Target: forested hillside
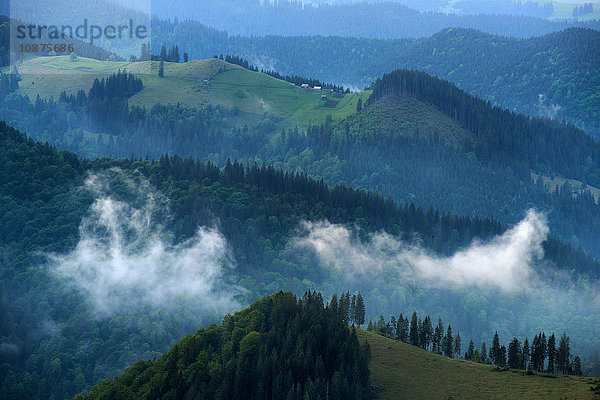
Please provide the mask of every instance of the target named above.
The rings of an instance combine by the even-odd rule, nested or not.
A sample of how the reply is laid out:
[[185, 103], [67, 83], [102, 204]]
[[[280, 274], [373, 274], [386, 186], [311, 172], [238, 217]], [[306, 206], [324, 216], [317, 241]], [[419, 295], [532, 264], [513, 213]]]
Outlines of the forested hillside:
[[[369, 316], [379, 312], [397, 314], [399, 309], [415, 307], [465, 327], [464, 334], [477, 340], [502, 325], [505, 337], [517, 325], [526, 331], [544, 326], [557, 326], [572, 332], [574, 349], [585, 354], [595, 346], [595, 324], [588, 308], [581, 314], [579, 300], [555, 309], [554, 296], [541, 298], [543, 303], [531, 308], [518, 297], [482, 292], [475, 287], [453, 292], [409, 282], [401, 277], [374, 270], [369, 281], [351, 281], [302, 246], [304, 221], [322, 221], [354, 227], [357, 237], [369, 243], [380, 230], [444, 256], [467, 246], [476, 238], [489, 241], [506, 229], [490, 219], [459, 217], [407, 204], [399, 207], [377, 195], [342, 187], [330, 189], [322, 182], [315, 181], [302, 174], [287, 174], [270, 167], [229, 163], [223, 169], [175, 156], [154, 161], [101, 159], [93, 162], [78, 160], [74, 154], [36, 143], [2, 124], [1, 189], [2, 225], [1, 291], [2, 395], [8, 398], [38, 398], [67, 397], [87, 389], [100, 380], [109, 378], [140, 357], [152, 359], [197, 326], [217, 320], [226, 310], [284, 288], [299, 293], [319, 287], [328, 295], [351, 286], [364, 292]], [[153, 260], [137, 260], [140, 249], [155, 249], [158, 242], [164, 248], [160, 263], [176, 264], [199, 246], [214, 260], [206, 259], [217, 279], [197, 283], [208, 287], [205, 302], [189, 302], [186, 288], [175, 290], [177, 282], [196, 281], [175, 271], [157, 279]], [[591, 297], [599, 262], [551, 238], [542, 244], [548, 261], [561, 268], [577, 270], [565, 285], [581, 293], [581, 302]], [[105, 275], [115, 268], [125, 268], [133, 283]], [[162, 306], [144, 297], [131, 301], [147, 291], [171, 300]], [[202, 231], [198, 237], [198, 227], [216, 226], [220, 234]], [[137, 265], [148, 266], [140, 280], [135, 280]], [[98, 254], [98, 260], [80, 259], [80, 252]], [[473, 315], [473, 306], [481, 307], [486, 313]], [[110, 214], [120, 210], [116, 227]], [[84, 272], [91, 268], [102, 280]], [[221, 303], [211, 304], [210, 297], [221, 299]], [[225, 244], [230, 251], [214, 251]], [[547, 310], [539, 321], [539, 308]], [[158, 201], [168, 208], [151, 206]], [[516, 311], [507, 315], [506, 306]], [[116, 254], [107, 246], [116, 246]]]
[[335, 298], [325, 306], [320, 294], [309, 292], [297, 299], [292, 293], [280, 292], [256, 302], [249, 308], [224, 318], [222, 325], [213, 325], [181, 340], [165, 355], [153, 361], [142, 360], [127, 369], [123, 375], [97, 385], [86, 396], [76, 396], [76, 399], [101, 399], [115, 397], [122, 399], [201, 398], [222, 399], [323, 399], [329, 398], [358, 399], [372, 399], [368, 367], [369, 355], [368, 345], [359, 343], [355, 330], [350, 331]]
[[[328, 109], [339, 118], [354, 112], [357, 99], [367, 98], [365, 93], [340, 95], [347, 105], [339, 110], [321, 107], [304, 115], [311, 105], [310, 95], [283, 82], [272, 91], [270, 112], [260, 115], [221, 105], [191, 106], [176, 104], [168, 97], [150, 109], [129, 105], [130, 98], [158, 92], [157, 80], [120, 71], [95, 84], [89, 91], [80, 88], [75, 94], [62, 93], [57, 100], [39, 98], [31, 105], [26, 97], [13, 93], [0, 102], [0, 115], [40, 139], [84, 156], [145, 157], [156, 159], [166, 152], [189, 156], [224, 166], [227, 159], [237, 159], [244, 163], [265, 162], [293, 172], [304, 171], [332, 185], [343, 184], [377, 191], [397, 202], [411, 202], [466, 215], [492, 217], [504, 223], [516, 223], [532, 205], [544, 211], [553, 210], [548, 217], [555, 236], [600, 255], [596, 237], [600, 235], [596, 199], [585, 188], [600, 188], [599, 147], [594, 141], [575, 127], [547, 119], [533, 119], [500, 109], [473, 97], [449, 83], [423, 73], [398, 71], [377, 82], [372, 99], [366, 108], [338, 123], [326, 117], [323, 125], [288, 128], [292, 124], [279, 115], [298, 118], [303, 115], [324, 116]], [[212, 77], [214, 87], [207, 85], [212, 98], [231, 96], [232, 92], [220, 88], [230, 77], [245, 77], [268, 83], [274, 79], [258, 73], [237, 69], [241, 74]], [[574, 180], [578, 186], [545, 187], [543, 181], [556, 176]], [[290, 114], [290, 97], [299, 95], [307, 105], [303, 111]], [[180, 71], [177, 79], [184, 81], [198, 71], [192, 65], [188, 71]], [[6, 92], [14, 91], [14, 77], [6, 77]], [[219, 70], [231, 65], [214, 59]], [[256, 93], [248, 97], [248, 104], [255, 104]]]

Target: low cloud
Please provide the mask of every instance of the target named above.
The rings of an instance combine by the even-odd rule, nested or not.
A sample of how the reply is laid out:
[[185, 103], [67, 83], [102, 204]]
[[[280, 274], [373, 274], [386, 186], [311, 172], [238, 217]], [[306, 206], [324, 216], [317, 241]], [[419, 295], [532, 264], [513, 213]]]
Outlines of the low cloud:
[[542, 244], [548, 234], [548, 226], [544, 215], [531, 210], [522, 221], [504, 233], [487, 242], [475, 241], [466, 249], [460, 250], [448, 257], [441, 257], [417, 245], [406, 243], [386, 233], [376, 233], [366, 244], [359, 241], [346, 227], [325, 222], [312, 223], [308, 222], [302, 223], [306, 234], [296, 239], [296, 246], [313, 249], [323, 264], [340, 272], [348, 278], [360, 278], [366, 275], [383, 272], [398, 275], [404, 278], [425, 286], [473, 286], [498, 289], [507, 292], [528, 287], [532, 283], [535, 262], [543, 258]]
[[[85, 294], [97, 311], [102, 314], [111, 314], [143, 307], [170, 309], [183, 301], [193, 304], [199, 310], [228, 311], [237, 306], [233, 298], [239, 289], [224, 282], [226, 271], [229, 266], [226, 240], [217, 229], [200, 227], [194, 236], [182, 243], [175, 244], [163, 226], [166, 203], [150, 186], [144, 179], [136, 181], [124, 176], [120, 171], [112, 171], [112, 176], [90, 176], [84, 187], [96, 196], [88, 216], [80, 224], [80, 240], [74, 249], [66, 254], [54, 254], [50, 256], [50, 268], [57, 276], [66, 280]], [[116, 199], [110, 188], [116, 177], [129, 193], [130, 202]]]
[[546, 96], [542, 94], [538, 94], [538, 103], [537, 105], [539, 116], [546, 117], [554, 119], [559, 111], [563, 108], [559, 105], [555, 104], [546, 105]]

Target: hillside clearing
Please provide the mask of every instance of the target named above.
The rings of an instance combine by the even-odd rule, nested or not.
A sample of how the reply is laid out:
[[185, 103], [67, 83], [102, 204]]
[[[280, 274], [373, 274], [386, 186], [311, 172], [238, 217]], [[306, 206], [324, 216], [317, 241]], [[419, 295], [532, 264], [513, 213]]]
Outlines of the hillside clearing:
[[557, 399], [598, 399], [590, 388], [598, 380], [593, 378], [566, 376], [538, 373], [527, 375], [525, 371], [502, 370], [494, 366], [480, 364], [465, 360], [457, 360], [437, 355], [419, 348], [366, 331], [357, 331], [361, 341], [368, 340], [371, 350], [372, 358], [370, 366], [373, 384], [382, 390], [378, 395], [378, 399], [482, 399], [542, 399], [546, 400]]

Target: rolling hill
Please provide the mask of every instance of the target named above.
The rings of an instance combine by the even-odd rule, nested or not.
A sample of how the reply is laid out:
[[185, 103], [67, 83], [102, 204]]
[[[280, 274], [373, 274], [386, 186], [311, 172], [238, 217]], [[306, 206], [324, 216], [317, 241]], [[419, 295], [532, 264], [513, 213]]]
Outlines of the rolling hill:
[[187, 63], [165, 63], [165, 78], [158, 78], [158, 62], [154, 61], [150, 66], [145, 62], [121, 62], [101, 61], [80, 57], [75, 61], [71, 61], [68, 56], [30, 58], [18, 67], [22, 80], [17, 94], [26, 95], [33, 100], [38, 96], [45, 98], [58, 98], [63, 90], [68, 94], [76, 94], [78, 90], [89, 91], [95, 79], [106, 77], [124, 68], [142, 79], [144, 86], [142, 91], [129, 98], [129, 105], [149, 108], [158, 103], [199, 107], [209, 105], [219, 105], [236, 110], [242, 115], [235, 118], [238, 123], [256, 124], [266, 113], [272, 114], [286, 126], [317, 124], [324, 122], [328, 114], [337, 122], [355, 112], [358, 99], [366, 101], [370, 92], [350, 95], [336, 94], [326, 91], [320, 92], [301, 88], [292, 84], [215, 58], [191, 61]]
[[[475, 240], [489, 241], [507, 229], [494, 220], [451, 215], [406, 204], [400, 207], [376, 194], [343, 187], [331, 188], [302, 174], [288, 174], [273, 168], [228, 163], [223, 169], [188, 158], [162, 156], [159, 160], [110, 159], [80, 160], [75, 154], [33, 141], [2, 123], [0, 127], [0, 167], [5, 172], [0, 178], [0, 242], [4, 253], [0, 260], [0, 363], [0, 395], [9, 398], [67, 398], [115, 375], [140, 358], [153, 359], [173, 345], [177, 339], [264, 295], [283, 289], [299, 293], [320, 288], [329, 295], [355, 286], [364, 294], [368, 315], [395, 314], [409, 307], [422, 309], [464, 328], [460, 333], [479, 341], [497, 329], [505, 338], [511, 334], [530, 335], [542, 326], [569, 331], [573, 336], [572, 349], [584, 355], [597, 348], [597, 327], [594, 308], [583, 307], [594, 294], [589, 275], [599, 270], [598, 262], [550, 237], [544, 242], [545, 260], [564, 268], [576, 268], [572, 281], [564, 283], [569, 292], [582, 294], [555, 309], [552, 297], [536, 295], [523, 302], [524, 294], [504, 295], [466, 286], [463, 290], [415, 286], [405, 279], [374, 271], [367, 279], [350, 281], [298, 245], [304, 220], [317, 224], [326, 221], [355, 228], [362, 241], [386, 231], [396, 239], [419, 237], [418, 243], [441, 257], [467, 247]], [[207, 261], [214, 269], [186, 275], [180, 268], [165, 268], [183, 260]], [[200, 301], [194, 300], [196, 286], [210, 288]], [[115, 250], [102, 257], [110, 243], [117, 243]], [[223, 274], [218, 284], [204, 277]], [[54, 260], [68, 268], [61, 275]], [[160, 256], [139, 260], [140, 253]], [[157, 268], [167, 274], [157, 277]], [[214, 254], [211, 249], [228, 248]], [[138, 296], [146, 292], [151, 300]], [[113, 270], [119, 279], [109, 276]], [[206, 242], [206, 247], [192, 247]]]
[[[34, 106], [18, 95], [58, 97], [62, 89], [73, 95], [79, 90], [86, 91], [98, 75], [107, 76], [122, 67], [134, 72], [148, 67], [141, 64], [103, 62], [85, 59], [73, 62], [65, 58], [45, 58], [26, 62], [21, 68], [23, 76], [16, 94], [8, 95], [0, 112], [8, 122], [42, 140], [89, 157], [107, 156], [114, 157], [147, 156], [157, 159], [166, 152], [207, 160], [223, 166], [228, 158], [245, 162], [268, 162], [288, 171], [304, 171], [333, 185], [342, 184], [376, 191], [398, 202], [414, 202], [464, 215], [492, 217], [504, 223], [516, 223], [531, 205], [548, 212], [552, 231], [561, 239], [600, 255], [597, 203], [593, 194], [600, 188], [599, 149], [593, 140], [574, 127], [543, 119], [530, 120], [477, 99], [448, 82], [420, 73], [405, 71], [396, 73], [420, 91], [413, 95], [386, 95], [384, 88], [400, 85], [388, 76], [382, 80], [371, 100], [372, 91], [347, 94], [333, 107], [326, 107], [321, 95], [338, 96], [329, 92], [308, 91], [286, 82], [215, 59], [182, 63], [167, 63], [165, 76], [137, 74], [144, 84], [142, 89], [127, 99], [129, 107], [91, 109], [74, 104], [35, 102]], [[38, 85], [42, 68], [54, 68], [53, 84]], [[360, 113], [355, 112], [359, 98], [366, 106]], [[162, 107], [150, 107], [155, 102], [163, 103]]]
[[320, 295], [308, 293], [294, 305], [296, 298], [290, 294], [278, 293], [258, 301], [250, 308], [225, 317], [222, 325], [209, 327], [182, 339], [167, 353], [154, 361], [141, 360], [130, 367], [121, 375], [96, 385], [86, 395], [78, 395], [74, 399], [89, 400], [116, 397], [123, 399], [151, 399], [169, 397], [176, 398], [210, 396], [215, 399], [239, 398], [258, 399], [300, 399], [305, 392], [312, 399], [342, 398], [411, 399], [539, 399], [549, 400], [570, 399], [591, 400], [600, 398], [598, 379], [505, 369], [464, 360], [451, 359], [374, 333], [346, 328], [342, 315], [342, 306], [336, 300], [324, 305]]
[[593, 386], [598, 384], [598, 379], [538, 373], [528, 374], [524, 371], [502, 369], [495, 366], [481, 364], [466, 360], [458, 360], [431, 353], [417, 347], [365, 331], [358, 331], [358, 336], [361, 341], [369, 343], [372, 357], [370, 363], [372, 382], [378, 389], [377, 398], [382, 400], [407, 399], [437, 399], [441, 400], [454, 399], [538, 399], [542, 400], [561, 399], [600, 399], [600, 393], [591, 390]]
[[249, 38], [229, 35], [223, 31], [217, 31], [194, 21], [171, 22], [156, 20], [153, 25], [155, 52], [159, 52], [161, 43], [176, 44], [194, 57], [202, 58], [223, 52], [240, 56], [263, 69], [272, 69], [285, 74], [300, 74], [335, 83], [361, 89], [369, 85], [382, 75], [399, 68], [420, 70], [454, 83], [464, 90], [495, 105], [532, 116], [552, 116], [560, 120], [564, 119], [593, 135], [600, 135], [599, 116], [599, 78], [600, 53], [598, 46], [600, 33], [590, 25], [567, 29], [527, 39], [520, 39], [486, 33], [473, 29], [447, 28], [420, 39], [405, 39], [387, 40], [315, 36], [303, 37], [283, 37], [273, 36]]

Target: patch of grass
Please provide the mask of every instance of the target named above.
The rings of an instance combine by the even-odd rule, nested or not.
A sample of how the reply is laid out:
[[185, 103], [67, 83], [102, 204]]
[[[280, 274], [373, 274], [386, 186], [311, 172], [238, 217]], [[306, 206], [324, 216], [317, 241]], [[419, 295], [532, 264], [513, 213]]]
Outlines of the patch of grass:
[[417, 136], [421, 138], [431, 135], [439, 135], [446, 144], [456, 147], [461, 145], [465, 138], [475, 139], [473, 134], [465, 129], [457, 122], [446, 115], [434, 106], [415, 99], [404, 99], [396, 97], [390, 97], [380, 100], [352, 116], [348, 119], [351, 135], [373, 137], [392, 132], [397, 136]]
[[517, 371], [498, 369], [494, 366], [480, 364], [465, 360], [457, 360], [437, 355], [407, 344], [364, 331], [358, 331], [359, 339], [363, 341], [368, 340], [371, 350], [372, 358], [370, 366], [373, 384], [378, 388], [377, 399], [384, 399], [483, 399], [489, 400], [500, 399], [542, 399], [546, 400], [557, 399], [598, 399], [589, 386], [596, 381], [591, 378], [532, 373], [529, 377], [525, 371]]
[[[541, 178], [544, 185], [551, 192], [555, 191], [566, 183], [570, 184], [573, 191], [573, 198], [580, 194], [583, 187], [583, 182], [578, 180], [573, 179], [569, 179], [558, 176], [542, 176], [532, 172], [531, 174], [534, 181], [536, 181]], [[600, 189], [586, 184], [585, 189], [590, 191], [596, 202], [600, 202]]]
[[[258, 72], [254, 72], [218, 59], [196, 60], [185, 63], [164, 63], [164, 78], [158, 78], [158, 61], [142, 63], [99, 61], [80, 57], [74, 62], [67, 56], [41, 57], [26, 60], [18, 69], [23, 78], [20, 84], [19, 94], [27, 94], [33, 102], [38, 94], [41, 98], [58, 97], [63, 90], [70, 94], [74, 94], [81, 89], [87, 92], [92, 86], [94, 79], [105, 77], [119, 70], [126, 69], [142, 79], [144, 86], [143, 90], [130, 98], [130, 105], [150, 107], [157, 103], [196, 106], [208, 104], [237, 108], [240, 112], [233, 120], [240, 123], [253, 123], [260, 120], [265, 112], [271, 113], [283, 121], [280, 125], [287, 126], [317, 124], [324, 122], [329, 114], [335, 123], [354, 113], [359, 97], [365, 102], [371, 91], [349, 94], [334, 100], [339, 102], [333, 107], [325, 107], [326, 102], [333, 99], [333, 92], [306, 90], [289, 83]], [[324, 94], [327, 98], [321, 99]]]

